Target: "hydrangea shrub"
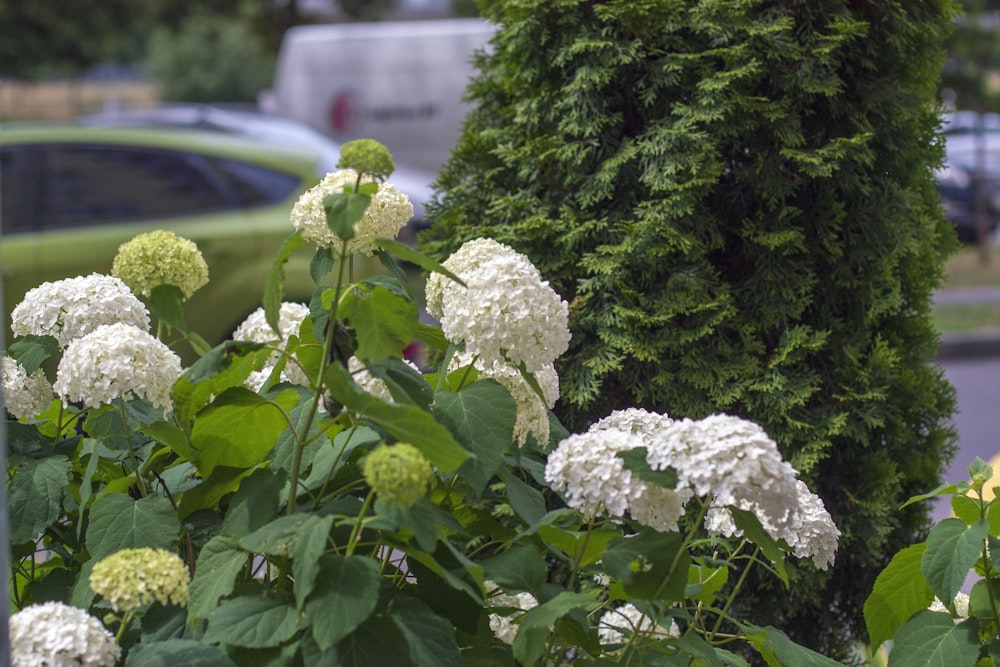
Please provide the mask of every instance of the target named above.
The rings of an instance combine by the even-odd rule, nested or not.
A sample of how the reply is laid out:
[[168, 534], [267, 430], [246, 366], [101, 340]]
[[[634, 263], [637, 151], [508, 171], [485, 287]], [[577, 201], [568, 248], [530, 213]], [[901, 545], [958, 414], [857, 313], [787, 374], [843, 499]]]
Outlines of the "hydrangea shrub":
[[474, 59], [479, 72], [466, 91], [472, 107], [457, 146], [438, 179], [438, 198], [427, 210], [433, 225], [422, 237], [422, 250], [441, 260], [472, 239], [487, 236], [529, 257], [569, 306], [572, 341], [557, 363], [561, 397], [554, 409], [568, 429], [579, 433], [611, 411], [635, 406], [697, 420], [722, 411], [759, 423], [831, 511], [842, 533], [841, 556], [824, 577], [806, 574], [790, 594], [765, 578], [754, 582], [747, 603], [798, 639], [846, 657], [852, 637], [864, 637], [860, 607], [888, 554], [920, 537], [928, 522], [925, 507], [894, 511], [909, 497], [936, 485], [953, 448], [954, 393], [933, 361], [938, 340], [929, 315], [932, 291], [941, 284], [943, 260], [956, 248], [954, 232], [941, 213], [932, 172], [942, 159], [936, 86], [944, 58], [943, 42], [957, 10], [953, 1], [864, 3], [837, 0], [807, 2], [496, 0], [483, 3], [483, 16], [499, 25], [490, 47]]

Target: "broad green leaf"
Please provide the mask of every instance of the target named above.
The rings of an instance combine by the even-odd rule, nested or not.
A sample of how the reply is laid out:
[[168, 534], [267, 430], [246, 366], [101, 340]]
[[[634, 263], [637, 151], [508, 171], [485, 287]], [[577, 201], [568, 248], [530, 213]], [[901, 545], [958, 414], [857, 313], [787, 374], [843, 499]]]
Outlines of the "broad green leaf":
[[415, 338], [434, 349], [443, 350], [447, 349], [450, 343], [443, 334], [440, 327], [427, 324], [420, 322], [415, 333]]
[[963, 520], [967, 525], [971, 525], [982, 518], [979, 501], [966, 495], [956, 495], [951, 498], [950, 504], [955, 517]]
[[464, 286], [466, 284], [455, 274], [436, 261], [420, 252], [394, 240], [386, 238], [379, 238], [374, 241], [377, 246], [391, 253], [396, 257], [404, 261], [414, 264], [427, 271], [440, 273], [446, 276], [452, 280]]
[[975, 664], [979, 654], [978, 625], [975, 620], [971, 619], [956, 624], [949, 614], [924, 610], [918, 613], [898, 630], [895, 636], [889, 658], [889, 667], [955, 667]]
[[325, 276], [331, 272], [335, 265], [335, 261], [330, 247], [322, 246], [317, 249], [311, 260], [309, 270], [313, 282], [319, 284]]
[[308, 530], [310, 525], [316, 521], [322, 521], [319, 516], [308, 514], [281, 515], [252, 533], [239, 539], [239, 546], [249, 552], [279, 556], [290, 557], [297, 536], [300, 531]]
[[263, 648], [279, 646], [293, 636], [302, 626], [302, 617], [288, 598], [275, 594], [267, 595], [260, 591], [250, 591], [225, 600], [208, 615], [204, 641], [212, 643], [222, 643], [249, 648]]
[[709, 644], [697, 634], [692, 633], [688, 633], [677, 639], [674, 643], [678, 648], [681, 654], [686, 654], [695, 660], [691, 663], [684, 663], [682, 664], [702, 665], [705, 667], [722, 667], [733, 663], [724, 660], [718, 652], [718, 648]]
[[528, 592], [536, 594], [545, 582], [547, 574], [547, 567], [544, 557], [533, 545], [519, 545], [506, 550], [497, 555], [482, 561], [484, 578], [493, 581], [506, 591], [511, 592]]
[[287, 477], [284, 473], [266, 469], [257, 469], [249, 476], [241, 480], [239, 487], [229, 502], [228, 509], [221, 528], [221, 533], [238, 538], [249, 534], [259, 529], [276, 516], [280, 508], [280, 495], [287, 481]]
[[17, 472], [7, 481], [10, 524], [10, 542], [14, 545], [30, 542], [41, 532], [60, 519], [63, 514], [61, 501], [66, 488], [69, 483], [72, 464], [64, 456], [51, 456], [18, 468]]
[[337, 645], [336, 650], [337, 659], [335, 664], [339, 667], [349, 667], [400, 666], [409, 664], [410, 652], [405, 636], [396, 623], [392, 620], [383, 616], [374, 616], [366, 621]]
[[146, 426], [140, 431], [145, 435], [149, 436], [164, 444], [173, 452], [184, 459], [190, 461], [197, 457], [197, 453], [191, 446], [187, 434], [181, 429], [172, 423], [159, 421]]
[[293, 574], [294, 581], [293, 588], [297, 606], [301, 610], [307, 598], [312, 591], [318, 573], [320, 569], [320, 558], [328, 547], [328, 541], [334, 518], [331, 514], [323, 517], [315, 515], [310, 515], [310, 520], [299, 531], [292, 546]]
[[777, 543], [764, 529], [756, 515], [752, 512], [731, 506], [726, 507], [732, 515], [735, 525], [742, 531], [744, 536], [760, 548], [765, 557], [769, 560], [774, 567], [779, 578], [788, 588], [789, 582], [784, 560], [785, 553]]
[[223, 467], [215, 468], [211, 475], [196, 486], [184, 492], [181, 498], [178, 509], [178, 515], [182, 520], [201, 509], [214, 509], [225, 496], [236, 491], [240, 486], [242, 479], [254, 473], [254, 468], [247, 469]]
[[514, 511], [526, 524], [533, 525], [539, 522], [545, 514], [545, 502], [541, 493], [538, 489], [523, 481], [512, 472], [500, 468], [499, 473], [505, 485], [507, 493], [507, 500]]
[[[283, 300], [283, 290], [285, 274], [285, 265], [295, 250], [302, 246], [303, 238], [301, 230], [296, 230], [285, 239], [277, 252], [265, 285], [262, 300], [266, 320], [273, 331], [279, 332], [279, 319], [280, 307]], [[276, 332], [276, 338], [281, 336]]]
[[946, 483], [943, 483], [931, 491], [926, 493], [913, 496], [907, 500], [904, 504], [900, 506], [900, 510], [911, 504], [936, 497], [940, 495], [952, 495], [959, 492], [959, 485]]
[[969, 608], [968, 617], [989, 618], [993, 616], [993, 605], [996, 600], [1000, 599], [1000, 580], [994, 579], [982, 578], [973, 585], [969, 595]]
[[7, 348], [7, 355], [16, 360], [29, 375], [39, 368], [48, 358], [58, 358], [62, 351], [57, 339], [51, 336], [24, 335], [15, 339]]
[[[301, 639], [293, 638], [290, 642], [281, 646], [265, 648], [256, 648], [252, 649], [240, 647], [227, 646], [227, 655], [240, 667], [299, 667], [303, 665], [336, 665], [336, 660], [319, 660], [309, 661], [307, 657], [304, 662], [296, 657], [300, 652]], [[300, 654], [305, 657], [304, 647]]]
[[411, 342], [415, 334], [418, 320], [418, 309], [411, 300], [397, 295], [380, 285], [361, 282], [352, 287], [341, 301], [338, 313], [356, 333], [358, 344], [355, 354], [360, 360], [379, 360], [392, 357], [401, 358], [403, 349]]
[[216, 396], [233, 387], [243, 387], [243, 383], [252, 371], [261, 368], [271, 352], [263, 343], [225, 341], [202, 356], [182, 374], [171, 390], [175, 408], [174, 416], [188, 432], [196, 415]]
[[481, 380], [468, 385], [458, 392], [439, 391], [434, 394], [434, 415], [454, 436], [463, 447], [474, 454], [475, 458], [468, 460], [459, 470], [459, 474], [478, 497], [502, 464], [504, 454], [512, 447], [517, 408], [515, 401], [503, 386], [492, 380]]
[[395, 402], [408, 403], [429, 411], [434, 400], [434, 393], [425, 376], [402, 360], [393, 358], [380, 361], [366, 362], [366, 367], [373, 376], [382, 380], [385, 384]]
[[267, 457], [274, 469], [290, 472], [300, 439], [308, 441], [301, 454], [300, 472], [308, 469], [315, 454], [327, 440], [319, 435], [322, 429], [327, 428], [330, 436], [340, 430], [341, 426], [331, 426], [327, 418], [320, 414], [314, 414], [309, 425], [308, 435], [306, 435], [306, 424], [310, 417], [312, 392], [303, 387], [297, 387], [293, 389], [299, 393], [299, 401], [292, 409], [289, 415], [289, 420], [294, 428], [286, 428], [280, 435]]
[[553, 524], [543, 524], [538, 527], [538, 534], [547, 545], [559, 549], [570, 559], [578, 563], [579, 567], [586, 567], [600, 561], [610, 541], [621, 536], [621, 531], [604, 528], [593, 529], [589, 531], [571, 531]]
[[151, 314], [161, 322], [185, 334], [188, 329], [184, 316], [183, 304], [185, 299], [182, 291], [178, 286], [162, 284], [154, 287], [151, 291], [148, 303]]
[[350, 634], [372, 614], [376, 606], [380, 584], [379, 571], [375, 561], [365, 557], [346, 557], [335, 554], [326, 554], [320, 560], [320, 573], [313, 591], [305, 606], [307, 615], [312, 621], [312, 635], [320, 649], [325, 651]]
[[384, 267], [388, 270], [390, 275], [397, 279], [401, 285], [405, 288], [408, 296], [413, 300], [413, 293], [409, 283], [410, 279], [407, 275], [405, 271], [395, 257], [380, 248], [375, 248], [374, 253]]
[[927, 547], [921, 562], [922, 571], [935, 594], [941, 601], [951, 601], [960, 589], [968, 573], [982, 553], [988, 531], [988, 522], [981, 520], [968, 527], [961, 519], [945, 519], [938, 523], [931, 531], [926, 540]]
[[892, 637], [903, 624], [918, 611], [926, 609], [934, 599], [934, 593], [924, 577], [921, 568], [921, 562], [927, 544], [919, 543], [905, 548], [896, 554], [885, 569], [877, 577], [871, 594], [864, 604], [864, 617], [872, 645], [879, 646]]
[[647, 600], [654, 599], [676, 601], [683, 600], [690, 560], [690, 556], [684, 547], [682, 535], [675, 533], [661, 533], [651, 529], [646, 529], [636, 535], [618, 538], [611, 541], [602, 559], [605, 571], [623, 585], [625, 592], [631, 597]]
[[715, 595], [728, 581], [729, 568], [725, 566], [713, 567], [698, 565], [692, 565], [688, 574], [688, 584], [686, 588], [686, 597], [709, 605], [714, 601]]
[[514, 656], [522, 665], [535, 665], [544, 653], [551, 626], [559, 619], [577, 608], [589, 612], [598, 607], [600, 603], [589, 595], [564, 591], [542, 604], [527, 611], [521, 616], [518, 630], [513, 643]]
[[986, 518], [989, 525], [989, 531], [991, 536], [996, 536], [1000, 537], [1000, 502], [995, 498], [987, 503]]
[[370, 203], [371, 199], [370, 195], [352, 192], [339, 192], [327, 196], [324, 200], [324, 206], [328, 228], [342, 241], [348, 241], [355, 237], [355, 225], [361, 220]]
[[772, 667], [842, 667], [842, 663], [829, 659], [816, 652], [795, 643], [782, 632], [770, 626], [765, 627], [745, 626], [748, 635], [747, 639]]
[[460, 667], [463, 663], [455, 637], [455, 629], [452, 624], [436, 614], [428, 607], [417, 599], [399, 595], [393, 603], [391, 618], [404, 637], [409, 650], [410, 663], [416, 667]]
[[199, 414], [191, 433], [191, 443], [198, 457], [193, 461], [205, 478], [218, 466], [237, 468], [249, 468], [260, 464], [274, 445], [278, 437], [287, 426], [285, 415], [297, 401], [298, 395], [294, 390], [286, 390], [271, 402], [242, 386], [228, 389]]
[[453, 517], [439, 508], [426, 498], [422, 498], [413, 505], [405, 508], [391, 503], [386, 503], [377, 499], [375, 505], [376, 514], [385, 519], [392, 525], [394, 530], [403, 530], [402, 534], [397, 535], [398, 539], [406, 541], [406, 533], [412, 532], [418, 546], [425, 551], [433, 551], [437, 540], [439, 526], [449, 521], [454, 521]]
[[124, 667], [238, 667], [219, 647], [188, 639], [170, 639], [153, 643], [140, 643], [130, 650]]
[[219, 600], [233, 592], [238, 577], [249, 557], [247, 553], [239, 549], [235, 539], [225, 535], [217, 535], [211, 539], [202, 547], [196, 562], [195, 574], [189, 586], [189, 598], [187, 608], [187, 617], [189, 626], [194, 628], [216, 608]]
[[183, 637], [185, 627], [186, 609], [180, 606], [156, 604], [149, 607], [142, 616], [141, 631], [141, 642], [162, 642]]
[[36, 424], [28, 424], [8, 420], [5, 424], [9, 453], [8, 457], [13, 454], [34, 459], [43, 459], [55, 455], [62, 455], [70, 459], [75, 457], [77, 446], [81, 440], [81, 436], [76, 436], [53, 443], [51, 438], [42, 433]]
[[675, 489], [678, 481], [677, 473], [672, 467], [664, 470], [653, 470], [647, 462], [647, 447], [636, 447], [636, 448], [617, 452], [616, 456], [622, 460], [625, 468], [633, 472], [633, 474], [641, 480], [668, 489]]
[[471, 456], [455, 440], [449, 431], [435, 420], [432, 415], [414, 406], [383, 401], [361, 390], [351, 379], [345, 368], [335, 362], [326, 369], [324, 381], [336, 400], [354, 412], [385, 430], [400, 442], [407, 442], [419, 449], [430, 462], [440, 470], [447, 473], [453, 472]]
[[86, 536], [87, 547], [93, 559], [99, 560], [121, 549], [145, 547], [160, 548], [175, 552], [178, 548], [181, 525], [170, 501], [166, 497], [153, 496], [135, 500], [128, 495], [117, 493], [108, 493], [96, 498], [90, 512], [90, 521]]

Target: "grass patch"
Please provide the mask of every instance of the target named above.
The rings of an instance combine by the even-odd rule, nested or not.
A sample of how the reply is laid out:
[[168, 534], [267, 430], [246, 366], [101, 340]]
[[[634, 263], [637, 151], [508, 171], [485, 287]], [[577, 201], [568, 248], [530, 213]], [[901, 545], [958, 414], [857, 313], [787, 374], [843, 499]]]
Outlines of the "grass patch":
[[935, 306], [933, 310], [933, 320], [938, 331], [942, 333], [969, 333], [991, 329], [1000, 330], [1000, 304], [987, 304], [942, 305]]
[[[990, 260], [988, 264], [983, 263], [978, 246], [964, 246], [958, 253], [949, 259], [945, 266], [946, 281], [943, 289], [971, 289], [985, 287], [1000, 287], [1000, 247], [994, 246], [990, 248]], [[936, 304], [933, 309], [933, 317], [937, 330], [942, 333], [968, 333], [993, 329], [1000, 330], [1000, 303], [978, 303], [974, 304]]]
[[979, 249], [975, 246], [964, 246], [959, 252], [948, 260], [945, 266], [945, 288], [966, 288], [992, 286], [1000, 286], [1000, 246], [991, 247], [990, 263], [984, 265], [981, 259]]

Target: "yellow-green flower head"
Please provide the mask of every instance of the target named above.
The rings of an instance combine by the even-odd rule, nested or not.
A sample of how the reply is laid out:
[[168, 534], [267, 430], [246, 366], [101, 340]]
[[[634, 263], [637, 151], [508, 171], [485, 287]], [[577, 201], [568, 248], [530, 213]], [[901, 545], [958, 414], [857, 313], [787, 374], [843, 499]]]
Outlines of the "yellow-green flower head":
[[371, 452], [367, 457], [364, 468], [364, 477], [372, 489], [383, 501], [403, 507], [410, 507], [425, 495], [434, 474], [430, 463], [416, 447], [407, 443], [399, 443], [380, 447]]
[[343, 169], [352, 169], [359, 173], [368, 174], [379, 180], [385, 179], [395, 171], [395, 165], [390, 152], [384, 145], [373, 139], [358, 139], [343, 144], [340, 149], [340, 157], [336, 167]]
[[165, 605], [186, 606], [188, 598], [189, 572], [181, 558], [175, 554], [162, 549], [142, 548], [122, 549], [101, 560], [94, 566], [89, 579], [91, 589], [110, 603], [116, 612], [123, 613], [143, 607], [155, 601]]
[[208, 267], [200, 251], [195, 243], [166, 230], [158, 230], [141, 234], [120, 246], [113, 262], [112, 274], [118, 277], [135, 292], [148, 297], [153, 288], [163, 284], [174, 285], [182, 291], [186, 299], [208, 282]]

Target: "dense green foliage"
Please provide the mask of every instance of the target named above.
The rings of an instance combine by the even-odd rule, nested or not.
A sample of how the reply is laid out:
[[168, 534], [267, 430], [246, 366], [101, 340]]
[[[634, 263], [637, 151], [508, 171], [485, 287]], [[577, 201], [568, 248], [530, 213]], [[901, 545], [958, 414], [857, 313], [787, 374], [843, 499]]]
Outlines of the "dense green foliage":
[[843, 533], [837, 565], [825, 578], [811, 573], [789, 592], [759, 585], [756, 611], [799, 640], [833, 654], [843, 651], [845, 636], [863, 634], [860, 607], [887, 558], [927, 530], [926, 510], [914, 505], [897, 512], [904, 499], [934, 487], [953, 448], [954, 392], [933, 362], [938, 339], [929, 321], [930, 297], [956, 241], [938, 206], [931, 169], [942, 158], [935, 93], [955, 6], [948, 0], [860, 3], [841, 0], [765, 2], [758, 0], [499, 0], [483, 3], [483, 15], [501, 25], [489, 54], [477, 55], [479, 74], [468, 91], [475, 108], [441, 177], [423, 248], [442, 258], [470, 237], [491, 236], [527, 254], [571, 306], [572, 348], [557, 364], [563, 387], [556, 413], [574, 431], [617, 408], [633, 405], [693, 418], [724, 410], [760, 422], [826, 503]]

